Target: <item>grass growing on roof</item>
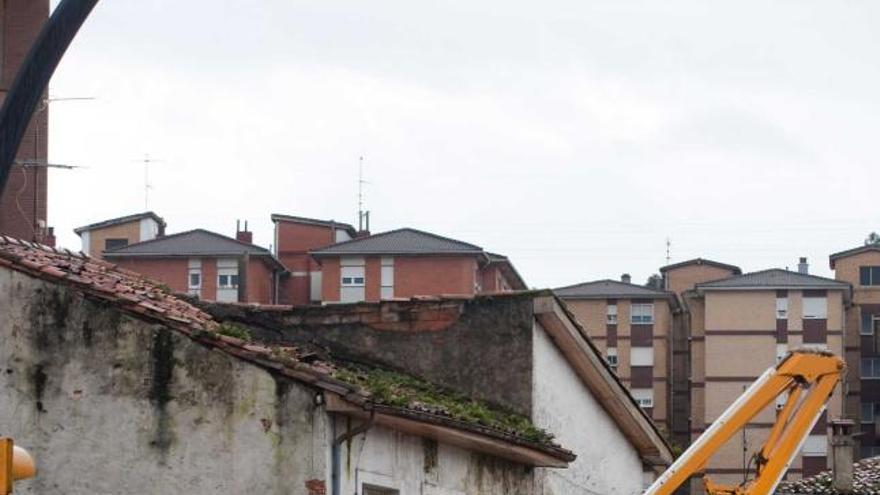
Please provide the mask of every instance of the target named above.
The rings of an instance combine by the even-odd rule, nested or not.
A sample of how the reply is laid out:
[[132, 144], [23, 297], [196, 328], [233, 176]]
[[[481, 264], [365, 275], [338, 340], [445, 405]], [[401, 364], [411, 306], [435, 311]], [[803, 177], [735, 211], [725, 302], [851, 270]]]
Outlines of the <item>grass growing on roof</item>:
[[405, 408], [418, 408], [439, 413], [464, 422], [475, 423], [507, 432], [537, 444], [548, 445], [553, 443], [553, 435], [533, 425], [528, 418], [473, 399], [461, 393], [437, 386], [400, 373], [380, 369], [351, 366], [347, 368], [337, 368], [332, 375], [337, 379], [360, 387], [371, 394], [373, 401], [379, 404]]
[[241, 325], [229, 322], [222, 322], [217, 330], [219, 334], [240, 339], [244, 341], [251, 341], [252, 338], [248, 329]]

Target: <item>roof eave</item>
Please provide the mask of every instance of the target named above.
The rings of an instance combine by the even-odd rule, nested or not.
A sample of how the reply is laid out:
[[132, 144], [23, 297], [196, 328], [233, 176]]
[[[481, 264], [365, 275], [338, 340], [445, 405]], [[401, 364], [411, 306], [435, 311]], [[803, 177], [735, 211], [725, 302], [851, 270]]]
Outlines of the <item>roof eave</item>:
[[425, 438], [429, 438], [469, 450], [483, 453], [502, 458], [522, 464], [537, 467], [565, 468], [577, 457], [570, 453], [554, 452], [527, 446], [491, 436], [432, 422], [422, 421], [385, 412], [380, 408], [371, 409], [368, 403], [362, 406], [347, 401], [341, 396], [335, 393], [325, 392], [326, 410], [363, 419], [372, 418], [374, 424], [405, 433]]
[[431, 252], [390, 251], [368, 251], [344, 252], [325, 252], [318, 250], [309, 252], [310, 255], [317, 258], [322, 257], [366, 256], [431, 256], [454, 255], [459, 256], [464, 255], [479, 256], [483, 254], [483, 251], [453, 251]]

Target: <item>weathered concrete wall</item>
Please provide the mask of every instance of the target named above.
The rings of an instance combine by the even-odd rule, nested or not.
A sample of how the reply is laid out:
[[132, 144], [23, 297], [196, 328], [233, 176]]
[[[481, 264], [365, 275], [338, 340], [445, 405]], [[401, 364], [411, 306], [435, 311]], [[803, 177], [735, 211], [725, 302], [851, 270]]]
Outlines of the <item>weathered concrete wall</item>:
[[245, 322], [253, 328], [253, 334], [261, 340], [316, 344], [326, 349], [337, 358], [386, 366], [441, 384], [506, 407], [527, 416], [531, 414], [532, 389], [523, 385], [532, 383], [532, 341], [533, 303], [530, 295], [519, 297], [484, 298], [440, 303], [428, 302], [422, 304], [386, 302], [379, 304], [368, 304], [304, 308], [291, 311], [261, 311], [255, 308], [207, 304], [202, 306], [217, 318]]
[[[341, 494], [362, 494], [364, 484], [398, 490], [400, 494], [445, 495], [520, 495], [543, 494], [541, 486], [535, 484], [535, 469], [464, 450], [460, 448], [418, 437], [407, 435], [381, 427], [375, 427], [342, 446], [341, 454], [342, 482]], [[340, 418], [335, 422], [338, 433], [353, 425], [347, 423], [345, 418]]]
[[534, 402], [532, 419], [536, 426], [541, 427], [554, 434], [557, 441], [577, 454], [577, 458], [566, 470], [540, 469], [538, 473], [539, 483], [545, 484], [543, 494], [561, 495], [575, 493], [596, 493], [606, 495], [637, 495], [643, 493], [643, 466], [639, 455], [601, 405], [574, 372], [560, 351], [536, 321], [534, 328]]
[[0, 416], [0, 431], [28, 448], [38, 461], [38, 477], [18, 485], [16, 493], [64, 494], [177, 493], [258, 493], [271, 494], [308, 493], [306, 482], [327, 479], [329, 453], [327, 413], [313, 406], [313, 390], [284, 380], [276, 381], [269, 373], [221, 353], [209, 350], [170, 330], [125, 316], [110, 307], [83, 299], [78, 293], [0, 268]]

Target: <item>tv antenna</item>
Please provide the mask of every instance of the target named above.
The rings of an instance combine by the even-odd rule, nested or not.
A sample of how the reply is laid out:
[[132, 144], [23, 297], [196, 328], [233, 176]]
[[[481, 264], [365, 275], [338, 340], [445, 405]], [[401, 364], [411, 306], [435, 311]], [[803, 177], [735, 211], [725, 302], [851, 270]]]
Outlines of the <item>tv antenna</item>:
[[360, 155], [359, 160], [358, 191], [358, 216], [359, 232], [365, 231], [369, 231], [369, 220], [370, 212], [364, 210], [364, 185], [369, 184], [369, 181], [364, 180], [363, 173], [363, 164], [364, 158]]
[[143, 159], [134, 160], [137, 162], [143, 163], [144, 167], [144, 199], [145, 211], [149, 211], [149, 195], [150, 191], [153, 187], [150, 181], [150, 166], [155, 163], [161, 163], [162, 160], [151, 158], [149, 154], [145, 154]]
[[669, 237], [667, 237], [666, 242], [666, 264], [669, 265], [671, 261], [671, 241]]

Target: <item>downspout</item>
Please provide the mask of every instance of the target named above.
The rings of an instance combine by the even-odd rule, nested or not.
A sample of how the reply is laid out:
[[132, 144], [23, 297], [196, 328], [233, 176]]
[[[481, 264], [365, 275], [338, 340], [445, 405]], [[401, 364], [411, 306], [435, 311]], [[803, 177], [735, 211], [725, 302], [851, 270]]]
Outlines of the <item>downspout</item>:
[[336, 415], [332, 420], [331, 434], [334, 438], [331, 451], [331, 473], [332, 495], [341, 495], [341, 444], [350, 440], [358, 435], [366, 432], [374, 425], [375, 417], [375, 411], [371, 411], [370, 416], [363, 424], [336, 437]]

